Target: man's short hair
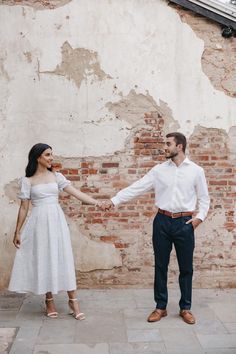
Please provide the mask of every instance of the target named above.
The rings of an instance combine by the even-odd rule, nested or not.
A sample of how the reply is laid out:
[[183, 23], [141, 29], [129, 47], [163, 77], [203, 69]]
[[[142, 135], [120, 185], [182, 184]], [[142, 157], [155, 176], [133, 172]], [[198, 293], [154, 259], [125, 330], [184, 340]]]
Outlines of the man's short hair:
[[185, 153], [186, 146], [187, 144], [187, 140], [185, 136], [181, 133], [177, 132], [171, 132], [173, 133], [169, 133], [166, 135], [166, 139], [167, 138], [173, 137], [176, 143], [176, 145], [182, 144], [183, 152]]

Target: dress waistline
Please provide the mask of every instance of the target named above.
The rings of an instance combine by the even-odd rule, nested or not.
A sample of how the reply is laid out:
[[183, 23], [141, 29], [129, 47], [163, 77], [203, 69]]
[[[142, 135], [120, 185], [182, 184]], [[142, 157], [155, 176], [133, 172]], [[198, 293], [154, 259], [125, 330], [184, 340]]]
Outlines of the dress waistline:
[[45, 205], [52, 204], [59, 204], [58, 199], [59, 198], [52, 197], [48, 197], [46, 198], [39, 199], [37, 200], [33, 200], [32, 202], [32, 206], [35, 207], [41, 206], [47, 204]]

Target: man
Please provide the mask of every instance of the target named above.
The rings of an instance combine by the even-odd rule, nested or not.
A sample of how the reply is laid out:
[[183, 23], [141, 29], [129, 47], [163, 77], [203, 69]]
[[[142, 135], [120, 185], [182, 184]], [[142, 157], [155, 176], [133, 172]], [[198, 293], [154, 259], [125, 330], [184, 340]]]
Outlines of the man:
[[[207, 185], [203, 169], [185, 156], [186, 143], [186, 137], [182, 134], [178, 132], [166, 134], [166, 139], [165, 152], [167, 161], [161, 164], [154, 166], [145, 176], [128, 187], [120, 191], [109, 201], [104, 204], [104, 208], [110, 208], [130, 200], [153, 188], [155, 191], [155, 204], [158, 208], [158, 212], [153, 223], [153, 243], [155, 262], [154, 297], [156, 304], [156, 308], [149, 316], [147, 320], [149, 322], [159, 321], [162, 317], [167, 316], [166, 306], [168, 301], [167, 278], [168, 266], [173, 243], [175, 248], [179, 267], [179, 284], [181, 293], [181, 297], [179, 303], [180, 310], [179, 314], [187, 324], [195, 324], [195, 319], [191, 311], [193, 263], [194, 239], [194, 231], [205, 218], [209, 208], [209, 198]], [[198, 212], [194, 213], [197, 203], [198, 205]]]

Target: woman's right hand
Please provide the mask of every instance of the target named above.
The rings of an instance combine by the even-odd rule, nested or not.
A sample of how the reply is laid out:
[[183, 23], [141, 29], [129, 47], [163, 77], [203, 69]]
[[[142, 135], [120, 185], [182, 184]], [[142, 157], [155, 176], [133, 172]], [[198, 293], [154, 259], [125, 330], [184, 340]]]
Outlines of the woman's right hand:
[[15, 247], [19, 249], [20, 247], [21, 241], [20, 234], [19, 233], [15, 233], [14, 236], [13, 243]]

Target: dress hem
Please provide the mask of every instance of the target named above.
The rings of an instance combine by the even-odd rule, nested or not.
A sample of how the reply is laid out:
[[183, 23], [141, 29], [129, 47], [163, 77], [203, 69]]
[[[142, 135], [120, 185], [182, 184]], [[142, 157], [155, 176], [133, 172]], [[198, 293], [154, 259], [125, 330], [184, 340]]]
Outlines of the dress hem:
[[8, 288], [7, 290], [10, 292], [12, 292], [22, 294], [27, 294], [40, 295], [44, 295], [48, 292], [50, 292], [54, 295], [56, 295], [60, 292], [67, 291], [65, 292], [70, 291], [76, 291], [77, 289], [78, 288], [68, 289], [59, 289], [55, 291], [51, 290], [46, 290], [43, 292], [39, 291], [41, 292], [37, 292], [30, 290], [13, 290]]

